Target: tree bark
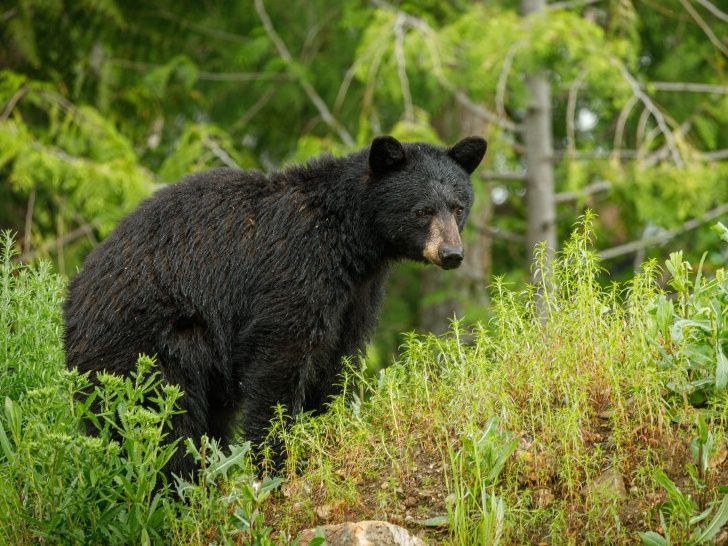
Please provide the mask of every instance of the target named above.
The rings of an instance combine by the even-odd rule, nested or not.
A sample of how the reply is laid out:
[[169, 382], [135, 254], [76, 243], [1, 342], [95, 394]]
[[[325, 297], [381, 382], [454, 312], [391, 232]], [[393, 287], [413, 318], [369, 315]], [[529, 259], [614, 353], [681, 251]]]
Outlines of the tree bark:
[[[537, 73], [529, 76], [527, 82], [531, 97], [523, 129], [527, 170], [527, 239], [528, 251], [532, 252], [536, 245], [542, 242], [546, 243], [545, 267], [554, 255], [557, 246], [554, 180], [552, 158], [553, 158], [551, 92], [550, 84], [545, 73]], [[545, 11], [545, 0], [523, 0], [522, 7], [524, 15]], [[534, 284], [540, 281], [538, 269], [534, 267], [531, 272], [531, 279]]]

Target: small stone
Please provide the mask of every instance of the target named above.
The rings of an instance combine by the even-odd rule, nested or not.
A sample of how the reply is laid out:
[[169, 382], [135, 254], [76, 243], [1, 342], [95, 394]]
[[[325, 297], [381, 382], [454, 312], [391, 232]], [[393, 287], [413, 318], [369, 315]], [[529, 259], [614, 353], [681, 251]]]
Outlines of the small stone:
[[323, 520], [328, 520], [331, 514], [331, 506], [329, 505], [323, 505], [315, 508], [315, 512], [318, 517]]
[[611, 499], [624, 499], [627, 495], [624, 481], [619, 471], [616, 468], [612, 467], [605, 471], [582, 489], [582, 494], [585, 496], [595, 495], [604, 500]]
[[546, 508], [551, 505], [554, 501], [555, 497], [551, 490], [547, 488], [539, 489], [535, 492], [536, 504], [541, 508]]
[[333, 513], [339, 512], [343, 508], [345, 504], [344, 500], [339, 499], [329, 504], [325, 504], [315, 508], [315, 513], [320, 519], [325, 521], [331, 519]]
[[410, 495], [405, 498], [404, 503], [405, 507], [409, 508], [415, 506], [417, 503], [417, 499], [413, 496]]

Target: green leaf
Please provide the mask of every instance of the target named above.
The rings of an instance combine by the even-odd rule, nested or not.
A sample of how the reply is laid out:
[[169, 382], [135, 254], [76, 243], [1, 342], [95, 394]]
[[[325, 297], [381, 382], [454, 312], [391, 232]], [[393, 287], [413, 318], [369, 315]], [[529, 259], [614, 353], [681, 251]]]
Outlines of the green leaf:
[[244, 465], [246, 456], [250, 449], [249, 441], [241, 445], [231, 446], [231, 452], [229, 456], [225, 456], [220, 450], [218, 460], [211, 461], [207, 471], [208, 480], [209, 479], [213, 480], [220, 476], [226, 477], [229, 470], [234, 466], [238, 466], [242, 467]]
[[715, 387], [720, 390], [725, 389], [728, 384], [728, 360], [723, 351], [720, 343], [716, 343], [717, 360], [716, 364]]
[[647, 531], [649, 532], [639, 533], [640, 538], [645, 546], [667, 546], [668, 542], [663, 536], [657, 533], [652, 531]]
[[0, 422], [0, 446], [2, 449], [4, 454], [7, 459], [11, 459], [13, 454], [13, 450], [8, 438], [2, 425], [2, 422]]
[[718, 234], [723, 241], [728, 242], [728, 228], [722, 222], [718, 222], [710, 228]]
[[713, 539], [715, 536], [728, 521], [728, 495], [725, 495], [714, 517], [708, 525], [698, 537], [694, 539], [698, 543], [706, 542]]
[[326, 544], [326, 540], [325, 535], [323, 529], [318, 525], [316, 529], [316, 534], [314, 538], [309, 542], [309, 546], [321, 546]]

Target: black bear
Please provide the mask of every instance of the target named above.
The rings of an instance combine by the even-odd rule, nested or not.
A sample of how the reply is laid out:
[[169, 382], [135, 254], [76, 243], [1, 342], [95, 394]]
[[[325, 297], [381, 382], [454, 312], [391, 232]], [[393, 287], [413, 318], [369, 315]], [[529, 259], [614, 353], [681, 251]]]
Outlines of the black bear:
[[[255, 444], [263, 441], [276, 404], [284, 404], [291, 413], [321, 410], [336, 386], [343, 356], [355, 354], [362, 347], [375, 324], [387, 269], [398, 258], [429, 262], [446, 269], [458, 267], [464, 257], [460, 234], [474, 199], [469, 176], [483, 159], [487, 143], [480, 137], [467, 137], [448, 149], [421, 143], [402, 143], [390, 136], [377, 137], [368, 148], [341, 158], [325, 155], [304, 164], [267, 175], [260, 172], [222, 169], [192, 175], [177, 184], [162, 189], [122, 220], [112, 234], [89, 255], [81, 271], [72, 281], [64, 308], [66, 364], [81, 371], [129, 374], [140, 352], [155, 356], [162, 379], [183, 389], [182, 410], [173, 423], [175, 437], [206, 435], [226, 441], [237, 414], [242, 413], [243, 434]], [[180, 454], [170, 464], [170, 470], [179, 473], [193, 470], [191, 462]]]

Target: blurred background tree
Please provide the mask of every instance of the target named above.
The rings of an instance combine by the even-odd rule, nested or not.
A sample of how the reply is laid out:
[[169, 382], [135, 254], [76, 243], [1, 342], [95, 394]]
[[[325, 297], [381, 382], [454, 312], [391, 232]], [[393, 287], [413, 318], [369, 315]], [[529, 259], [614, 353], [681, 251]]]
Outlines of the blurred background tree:
[[214, 166], [272, 169], [325, 152], [340, 154], [362, 147], [379, 133], [445, 144], [469, 134], [481, 134], [490, 141], [487, 159], [473, 178], [477, 199], [466, 234], [467, 262], [454, 274], [406, 263], [393, 272], [382, 326], [373, 350], [374, 362], [387, 363], [399, 342], [398, 332], [414, 329], [443, 331], [454, 314], [472, 320], [488, 317], [487, 286], [492, 275], [502, 275], [514, 283], [527, 282], [534, 243], [544, 240], [555, 248], [587, 206], [599, 214], [596, 243], [613, 278], [627, 275], [647, 257], [665, 257], [672, 248], [687, 248], [691, 262], [707, 251], [707, 270], [726, 261], [718, 239], [701, 226], [728, 213], [728, 10], [712, 0], [495, 0], [486, 2], [427, 0], [382, 1], [322, 0], [294, 3], [277, 0], [143, 2], [115, 0], [21, 0], [0, 6], [0, 225], [17, 231], [23, 257], [50, 256], [62, 272], [72, 276], [86, 255], [141, 198], [190, 172]]

